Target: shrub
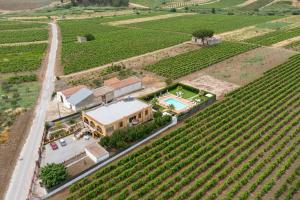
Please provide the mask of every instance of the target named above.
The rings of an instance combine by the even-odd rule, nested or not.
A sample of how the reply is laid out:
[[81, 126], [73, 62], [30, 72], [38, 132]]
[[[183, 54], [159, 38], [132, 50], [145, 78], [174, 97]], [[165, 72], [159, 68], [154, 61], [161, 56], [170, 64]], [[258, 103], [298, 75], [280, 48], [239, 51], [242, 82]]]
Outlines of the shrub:
[[170, 12], [176, 12], [177, 11], [176, 8], [172, 8], [171, 7]]
[[41, 181], [42, 179], [42, 184], [48, 189], [52, 188], [63, 182], [67, 179], [68, 175], [67, 171], [64, 165], [62, 164], [50, 163], [52, 164], [47, 164], [46, 166], [42, 167], [40, 175]]
[[85, 34], [84, 37], [86, 37], [87, 41], [90, 41], [95, 40], [95, 36], [91, 34]]

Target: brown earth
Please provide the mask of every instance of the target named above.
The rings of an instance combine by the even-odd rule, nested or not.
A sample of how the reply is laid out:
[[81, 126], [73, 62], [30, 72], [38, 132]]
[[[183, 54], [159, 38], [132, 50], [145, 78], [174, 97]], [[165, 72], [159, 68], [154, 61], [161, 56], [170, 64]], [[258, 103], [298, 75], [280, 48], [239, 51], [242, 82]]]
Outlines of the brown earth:
[[264, 72], [283, 63], [287, 61], [289, 57], [298, 53], [293, 51], [278, 48], [266, 47], [261, 47], [236, 56], [221, 62], [213, 65], [200, 71], [194, 73], [182, 78], [184, 80], [191, 80], [203, 75], [209, 75], [221, 80], [236, 84], [242, 86], [249, 83], [254, 80], [262, 76]]
[[4, 194], [8, 186], [9, 181], [20, 152], [24, 144], [25, 140], [27, 137], [28, 131], [30, 127], [32, 118], [33, 110], [28, 110], [28, 111], [18, 116], [10, 130], [9, 135], [8, 141], [4, 144], [0, 144], [0, 181], [0, 199], [4, 199]]
[[51, 0], [0, 0], [1, 10], [9, 10], [14, 11], [18, 10], [33, 9], [39, 8], [43, 6], [49, 5], [51, 2]]

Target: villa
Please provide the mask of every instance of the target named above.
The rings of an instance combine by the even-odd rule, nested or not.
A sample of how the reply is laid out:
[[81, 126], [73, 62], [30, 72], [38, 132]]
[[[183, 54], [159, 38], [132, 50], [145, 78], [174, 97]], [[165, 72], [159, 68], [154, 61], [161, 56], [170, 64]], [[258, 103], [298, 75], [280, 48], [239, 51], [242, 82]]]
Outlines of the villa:
[[98, 136], [110, 136], [115, 131], [121, 128], [124, 128], [141, 123], [151, 120], [153, 117], [152, 106], [137, 99], [131, 98], [127, 98], [122, 100], [121, 100], [95, 108], [85, 112], [82, 112], [82, 119], [86, 127], [89, 128], [92, 133], [93, 137]]

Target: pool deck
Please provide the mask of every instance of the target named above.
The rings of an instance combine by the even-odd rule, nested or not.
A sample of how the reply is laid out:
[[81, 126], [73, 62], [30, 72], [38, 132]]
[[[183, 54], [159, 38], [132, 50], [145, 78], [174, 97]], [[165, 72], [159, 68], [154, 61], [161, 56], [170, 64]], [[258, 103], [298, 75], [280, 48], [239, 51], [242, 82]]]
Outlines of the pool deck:
[[183, 98], [177, 96], [170, 93], [167, 93], [165, 94], [164, 95], [159, 97], [158, 100], [159, 105], [160, 105], [165, 108], [169, 108], [169, 104], [166, 103], [165, 100], [171, 98], [172, 98], [186, 105], [187, 107], [183, 109], [178, 110], [174, 110], [172, 111], [178, 114], [189, 110], [197, 104], [194, 104], [193, 102]]

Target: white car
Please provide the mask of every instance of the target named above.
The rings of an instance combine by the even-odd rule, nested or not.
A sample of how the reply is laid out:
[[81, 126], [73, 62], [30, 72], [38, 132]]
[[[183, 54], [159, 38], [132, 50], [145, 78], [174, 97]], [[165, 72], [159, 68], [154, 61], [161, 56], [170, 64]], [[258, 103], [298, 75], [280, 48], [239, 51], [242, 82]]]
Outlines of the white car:
[[90, 139], [90, 135], [85, 135], [82, 137], [86, 140], [89, 140]]
[[65, 140], [64, 139], [60, 139], [59, 142], [61, 146], [66, 146], [67, 144]]

